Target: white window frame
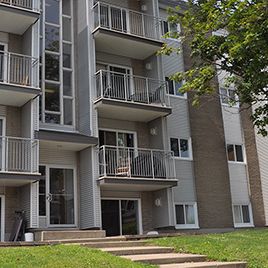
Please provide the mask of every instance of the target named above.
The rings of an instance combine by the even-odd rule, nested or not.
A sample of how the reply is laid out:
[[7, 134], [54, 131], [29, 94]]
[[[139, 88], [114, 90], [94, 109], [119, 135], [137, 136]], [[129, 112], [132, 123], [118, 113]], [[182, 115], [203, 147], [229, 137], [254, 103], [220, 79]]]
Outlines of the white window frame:
[[[176, 139], [178, 140], [178, 144], [179, 152], [180, 156], [175, 156], [174, 154], [173, 158], [175, 159], [182, 160], [187, 160], [191, 161], [193, 160], [192, 149], [192, 141], [191, 137], [187, 138], [181, 138], [183, 137], [177, 138], [179, 137], [175, 137], [171, 136], [173, 137], [169, 137], [169, 147], [170, 151], [172, 151], [173, 153], [171, 146], [171, 139]], [[189, 157], [181, 157], [181, 151], [180, 144], [180, 140], [186, 140], [188, 141]]]
[[[172, 81], [173, 84], [174, 94], [170, 94], [169, 91], [169, 85], [167, 81], [166, 80], [168, 89], [168, 95], [171, 97], [183, 99], [187, 99], [187, 93], [185, 93], [182, 95], [177, 95], [176, 92], [176, 82], [173, 80], [169, 79], [169, 77], [167, 76], [164, 77], [167, 78], [171, 81]], [[184, 81], [182, 81], [182, 86], [184, 83]]]
[[[120, 220], [119, 218], [120, 224], [120, 233], [122, 236], [122, 220], [121, 205], [121, 201], [124, 200], [138, 201], [138, 234], [141, 235], [143, 234], [142, 220], [141, 199], [142, 198], [126, 198], [106, 197], [102, 197], [101, 200], [114, 200], [119, 201], [119, 212]], [[102, 223], [102, 219], [101, 217], [101, 221]], [[102, 209], [101, 210], [102, 212]], [[102, 227], [102, 224], [101, 225]]]
[[[42, 5], [43, 17], [43, 23], [42, 28], [43, 32], [39, 36], [42, 42], [43, 53], [42, 54], [42, 62], [39, 67], [42, 68], [42, 74], [41, 87], [43, 94], [43, 98], [41, 104], [42, 105], [41, 110], [41, 127], [44, 126], [45, 128], [49, 127], [54, 130], [56, 128], [71, 131], [75, 130], [76, 126], [76, 113], [75, 104], [76, 100], [75, 93], [75, 77], [74, 44], [74, 32], [73, 27], [74, 19], [73, 0], [71, 0], [71, 15], [64, 15], [62, 12], [62, 1], [64, 0], [59, 0], [59, 24], [48, 22], [45, 21], [45, 4], [45, 0], [44, 0]], [[49, 83], [59, 85], [59, 111], [50, 111], [45, 109], [45, 83]], [[45, 55], [47, 54], [59, 56], [59, 81], [53, 81], [45, 79]], [[45, 26], [47, 25], [59, 28], [59, 51], [57, 52], [45, 50]], [[63, 96], [63, 71], [71, 71], [71, 76], [72, 96]], [[72, 125], [64, 125], [64, 100], [68, 99], [72, 100]], [[73, 46], [71, 50], [72, 54], [71, 59], [72, 64], [71, 68], [63, 67], [63, 44], [69, 44]], [[63, 18], [70, 19], [71, 23], [71, 41], [63, 40]], [[45, 120], [46, 114], [52, 115], [56, 115], [60, 116], [60, 124], [46, 123]]]
[[0, 195], [1, 201], [1, 216], [0, 214], [1, 220], [1, 242], [4, 242], [5, 240], [5, 197], [4, 195]]
[[[198, 216], [197, 203], [195, 202], [174, 202], [174, 207], [173, 205], [174, 211], [174, 225], [176, 229], [199, 229], [199, 223]], [[185, 205], [193, 206], [194, 211], [195, 223], [196, 224], [177, 224], [176, 217], [176, 205], [183, 205], [184, 213], [184, 218], [186, 219]]]
[[[227, 141], [226, 146], [226, 154], [228, 163], [235, 164], [240, 164], [244, 165], [248, 162], [246, 162], [246, 157], [245, 148], [244, 144], [234, 143], [228, 143]], [[229, 161], [228, 154], [228, 145], [233, 145], [235, 159], [234, 161], [230, 160]], [[242, 151], [243, 161], [237, 161], [237, 158], [235, 146], [240, 146], [242, 147]]]
[[[223, 106], [234, 108], [239, 108], [239, 100], [237, 95], [235, 95], [235, 99], [236, 103], [232, 105], [229, 103], [227, 103], [223, 102], [223, 98], [228, 98], [229, 101], [230, 97], [230, 91], [235, 91], [235, 89], [234, 88], [230, 88], [223, 86], [219, 86], [219, 92], [221, 104]], [[222, 89], [226, 90], [227, 94], [226, 96], [222, 95], [221, 90]]]
[[[253, 216], [251, 203], [234, 203], [233, 205], [232, 203], [233, 219], [234, 227], [237, 228], [243, 228], [250, 227], [254, 227]], [[240, 207], [240, 211], [242, 218], [243, 221], [242, 206], [248, 206], [250, 222], [248, 223], [236, 223], [235, 220], [234, 206], [238, 206]]]

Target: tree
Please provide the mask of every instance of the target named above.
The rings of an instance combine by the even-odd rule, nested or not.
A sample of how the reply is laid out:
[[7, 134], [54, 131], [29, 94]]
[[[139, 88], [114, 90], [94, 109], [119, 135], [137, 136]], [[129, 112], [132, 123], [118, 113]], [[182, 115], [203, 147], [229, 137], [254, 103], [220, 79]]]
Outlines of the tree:
[[[185, 81], [184, 86], [179, 90], [182, 92], [194, 91], [193, 105], [198, 105], [201, 96], [214, 93], [216, 89], [211, 82], [216, 76], [219, 71], [228, 72], [228, 76], [224, 82], [226, 87], [233, 86], [236, 95], [239, 97], [240, 107], [252, 107], [252, 121], [262, 135], [267, 135], [268, 117], [268, 0], [188, 0], [186, 5], [187, 7], [184, 11], [178, 7], [168, 9], [169, 15], [168, 20], [170, 24], [180, 23], [183, 29], [181, 33], [168, 32], [166, 37], [178, 38], [183, 42], [187, 42], [191, 50], [191, 56], [193, 63], [191, 68], [182, 72], [174, 74], [171, 78], [176, 81]], [[159, 54], [169, 55], [177, 49], [164, 44]]]

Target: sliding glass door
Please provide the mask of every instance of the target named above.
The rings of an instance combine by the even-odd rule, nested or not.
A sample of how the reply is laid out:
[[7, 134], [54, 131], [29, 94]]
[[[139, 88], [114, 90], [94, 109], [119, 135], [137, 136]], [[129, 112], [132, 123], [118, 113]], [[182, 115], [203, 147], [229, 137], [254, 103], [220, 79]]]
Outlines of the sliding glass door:
[[128, 235], [132, 235], [139, 234], [140, 230], [140, 221], [139, 208], [139, 204], [138, 200], [102, 200], [101, 204], [102, 206], [102, 228], [106, 231], [106, 235], [109, 236]]

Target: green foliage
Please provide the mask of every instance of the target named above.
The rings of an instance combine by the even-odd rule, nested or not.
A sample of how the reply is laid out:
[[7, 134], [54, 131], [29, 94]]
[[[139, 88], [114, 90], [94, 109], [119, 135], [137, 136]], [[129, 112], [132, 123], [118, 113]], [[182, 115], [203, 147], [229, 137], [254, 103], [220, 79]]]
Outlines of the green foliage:
[[268, 268], [268, 229], [256, 230], [237, 231], [229, 233], [221, 234], [197, 235], [183, 235], [179, 237], [167, 238], [152, 240], [149, 242], [157, 245], [174, 247], [177, 252], [202, 254], [207, 255], [209, 259], [221, 261], [246, 261], [249, 268]]
[[110, 268], [152, 268], [156, 266], [136, 263], [130, 261], [119, 257], [117, 257], [101, 251], [75, 245], [59, 245], [55, 246], [26, 247], [14, 248], [1, 248], [0, 253], [0, 268], [52, 268], [71, 268], [75, 267], [84, 268], [101, 268], [105, 267]]
[[[226, 86], [233, 85], [240, 101], [241, 105], [253, 106], [253, 114], [252, 118], [255, 125], [263, 135], [267, 135], [268, 115], [268, 23], [268, 0], [188, 0], [188, 6], [186, 10], [179, 10], [179, 7], [174, 9], [168, 8], [169, 16], [168, 20], [173, 23], [181, 23], [183, 30], [177, 37], [187, 46], [188, 44], [191, 49], [191, 56], [193, 63], [191, 69], [184, 72], [175, 74], [172, 78], [178, 81], [184, 80], [185, 84], [181, 90], [184, 92], [192, 90], [195, 94], [194, 102], [198, 105], [198, 99], [201, 95], [208, 94], [215, 92], [211, 83], [217, 74], [217, 70], [222, 70], [229, 73], [229, 78], [225, 80]], [[165, 44], [159, 53], [161, 54], [170, 55], [178, 50]], [[212, 34], [219, 31], [221, 34]], [[171, 33], [167, 34], [171, 38]]]

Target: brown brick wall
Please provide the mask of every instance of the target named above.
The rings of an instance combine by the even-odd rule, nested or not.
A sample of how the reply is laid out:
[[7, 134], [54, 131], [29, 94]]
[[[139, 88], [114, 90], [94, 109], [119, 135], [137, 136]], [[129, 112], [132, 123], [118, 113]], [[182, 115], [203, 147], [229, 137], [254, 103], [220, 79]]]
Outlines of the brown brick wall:
[[[191, 106], [192, 96], [191, 92], [189, 95], [189, 112], [191, 133], [193, 150], [195, 179], [197, 200], [199, 219], [199, 224], [201, 228], [226, 228], [233, 227], [233, 223], [231, 197], [229, 175], [225, 144], [224, 131], [221, 106], [218, 95], [208, 96], [202, 98], [199, 108]], [[192, 62], [190, 56], [190, 46], [184, 45], [183, 49], [185, 70], [191, 68]], [[215, 87], [218, 87], [216, 80]]]
[[252, 122], [250, 119], [251, 109], [243, 109], [241, 113], [242, 127], [243, 125], [245, 144], [246, 154], [249, 179], [251, 203], [252, 207], [254, 223], [256, 227], [260, 227], [265, 226], [265, 218], [264, 203], [262, 191], [261, 176], [259, 166], [259, 161], [258, 157], [255, 137], [255, 133]]

